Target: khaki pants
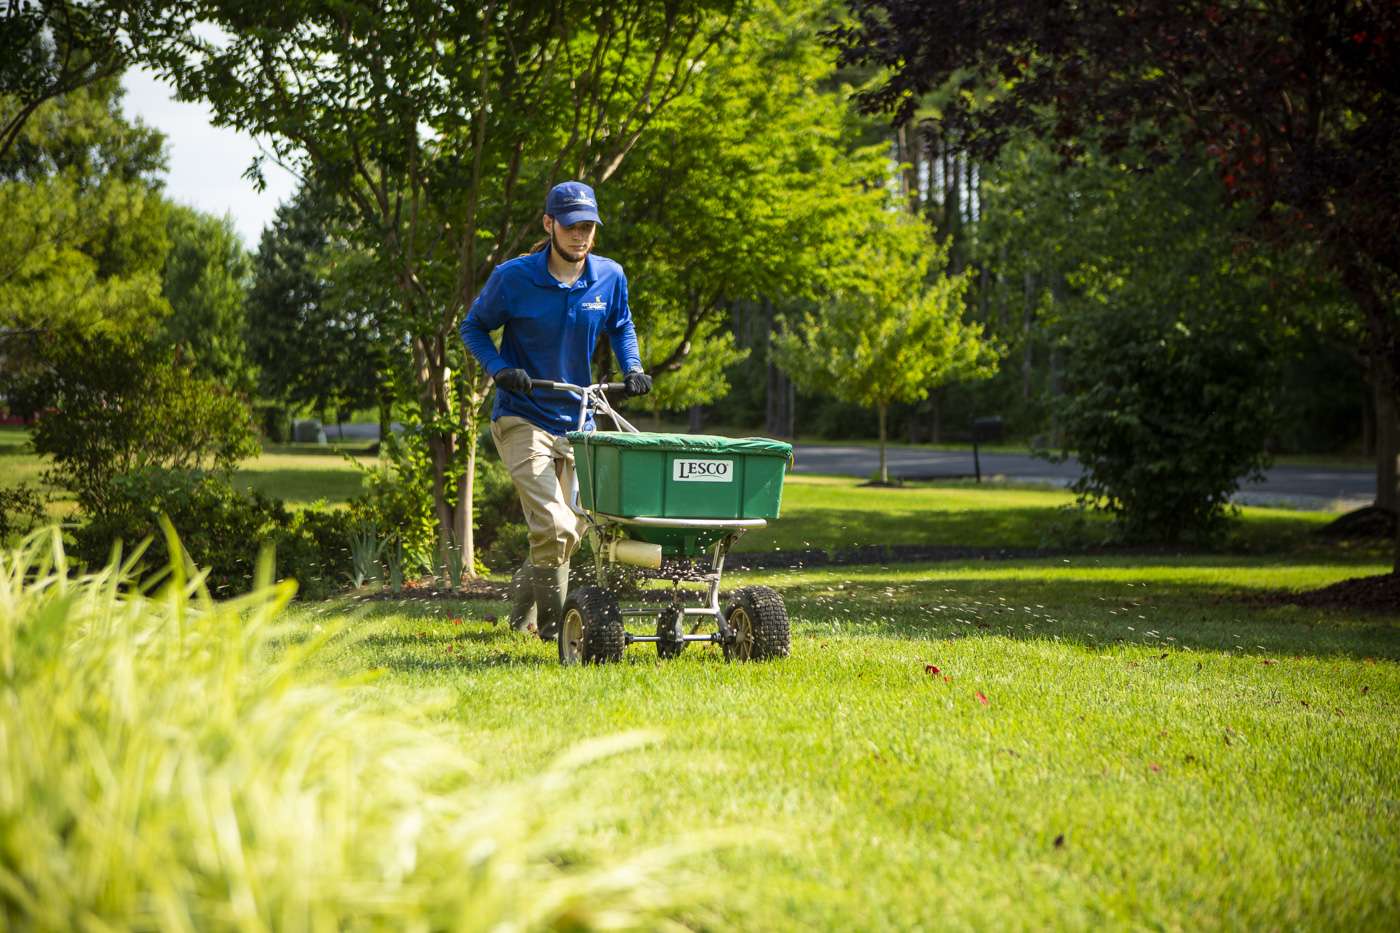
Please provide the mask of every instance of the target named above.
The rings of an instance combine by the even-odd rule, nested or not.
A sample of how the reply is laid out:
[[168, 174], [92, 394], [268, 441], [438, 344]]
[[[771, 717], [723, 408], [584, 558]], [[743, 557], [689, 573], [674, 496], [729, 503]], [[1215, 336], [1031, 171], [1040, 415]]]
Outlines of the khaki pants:
[[502, 461], [509, 471], [521, 502], [529, 531], [530, 563], [539, 567], [557, 567], [567, 562], [579, 545], [584, 528], [582, 519], [571, 509], [575, 476], [572, 447], [566, 438], [554, 435], [519, 417], [503, 416], [491, 422], [491, 435]]

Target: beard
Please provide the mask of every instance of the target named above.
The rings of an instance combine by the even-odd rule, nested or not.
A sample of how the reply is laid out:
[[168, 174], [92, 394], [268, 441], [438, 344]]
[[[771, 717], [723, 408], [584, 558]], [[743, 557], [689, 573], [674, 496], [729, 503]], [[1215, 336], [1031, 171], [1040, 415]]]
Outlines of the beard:
[[562, 245], [557, 235], [557, 228], [551, 232], [551, 247], [565, 262], [576, 263], [581, 262], [591, 250], [591, 245], [585, 248], [580, 252], [576, 254], [569, 251]]

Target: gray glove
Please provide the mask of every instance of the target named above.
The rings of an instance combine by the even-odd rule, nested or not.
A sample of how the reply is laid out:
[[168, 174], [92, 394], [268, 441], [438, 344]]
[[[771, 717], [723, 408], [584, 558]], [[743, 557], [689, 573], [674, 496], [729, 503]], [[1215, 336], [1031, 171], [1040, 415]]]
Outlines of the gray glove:
[[647, 395], [652, 389], [652, 378], [644, 372], [637, 370], [626, 374], [624, 378], [626, 393], [629, 397]]
[[516, 368], [506, 368], [497, 372], [494, 377], [494, 381], [497, 387], [506, 390], [524, 394], [529, 394], [531, 390], [531, 378], [524, 369]]

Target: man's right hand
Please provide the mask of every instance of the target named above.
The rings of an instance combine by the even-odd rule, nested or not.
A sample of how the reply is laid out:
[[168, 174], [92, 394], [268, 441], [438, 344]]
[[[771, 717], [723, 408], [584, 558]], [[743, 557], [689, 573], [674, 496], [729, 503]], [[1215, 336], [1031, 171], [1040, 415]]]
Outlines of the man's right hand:
[[531, 390], [531, 378], [524, 369], [516, 368], [506, 368], [497, 372], [494, 377], [495, 385], [502, 389], [524, 394], [529, 394]]

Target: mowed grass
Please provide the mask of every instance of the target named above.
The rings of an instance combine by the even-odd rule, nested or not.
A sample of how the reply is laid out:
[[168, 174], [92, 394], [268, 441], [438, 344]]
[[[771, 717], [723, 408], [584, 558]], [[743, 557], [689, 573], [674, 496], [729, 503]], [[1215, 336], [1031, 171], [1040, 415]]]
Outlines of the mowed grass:
[[[596, 763], [582, 775], [582, 800], [539, 799], [539, 809], [568, 806], [571, 823], [583, 815], [584, 848], [626, 851], [719, 830], [725, 844], [677, 869], [677, 883], [699, 891], [706, 905], [680, 917], [699, 929], [824, 929], [1165, 927], [1395, 928], [1400, 914], [1400, 615], [1380, 617], [1279, 606], [1261, 596], [1389, 569], [1377, 555], [1303, 542], [1330, 514], [1246, 508], [1233, 552], [1186, 555], [1091, 556], [727, 574], [726, 587], [762, 582], [782, 591], [794, 624], [793, 657], [767, 665], [726, 665], [716, 648], [691, 646], [678, 660], [661, 663], [649, 646], [630, 647], [621, 665], [561, 670], [549, 646], [506, 633], [500, 602], [336, 600], [292, 609], [291, 633], [308, 635], [328, 623], [348, 626], [319, 662], [347, 674], [377, 673], [365, 696], [412, 704], [447, 695], [445, 723], [474, 758], [484, 782], [530, 776], [583, 739], [642, 728], [658, 736], [649, 750]], [[742, 543], [753, 550], [891, 545], [1027, 547], [1061, 543], [1070, 494], [1056, 490], [951, 483], [876, 490], [844, 478], [789, 476], [782, 519]], [[287, 447], [245, 466], [237, 480], [293, 502], [342, 501], [358, 488], [359, 473], [337, 453]]]
[[506, 606], [475, 602], [333, 604], [299, 609], [302, 627], [351, 614], [349, 633], [325, 660], [340, 671], [382, 673], [370, 690], [406, 698], [445, 691], [457, 699], [449, 718], [491, 779], [526, 776], [581, 738], [645, 728], [661, 737], [653, 751], [598, 766], [586, 806], [596, 842], [623, 847], [675, 840], [713, 829], [729, 830], [732, 844], [688, 866], [710, 890], [710, 909], [686, 918], [703, 927], [752, 929], [1079, 928], [1102, 925], [1159, 928], [1395, 928], [1400, 910], [1400, 616], [1370, 617], [1265, 604], [1258, 597], [1277, 588], [1308, 588], [1388, 568], [1381, 564], [1218, 556], [1189, 558], [1088, 558], [734, 574], [728, 584], [767, 583], [783, 592], [794, 627], [792, 658], [770, 664], [727, 665], [716, 648], [691, 646], [679, 660], [661, 663], [648, 645], [629, 648], [621, 665], [561, 670], [550, 648], [485, 621]]
[[[292, 507], [304, 507], [319, 501], [333, 506], [348, 501], [363, 489], [363, 473], [342, 454], [340, 446], [288, 445], [269, 446], [259, 457], [243, 462], [234, 475], [233, 484], [241, 490], [255, 489], [282, 500]], [[0, 426], [0, 484], [8, 486], [23, 483], [34, 483], [55, 496], [48, 511], [56, 517], [66, 517], [76, 509], [76, 504], [63, 490], [48, 486], [41, 481], [48, 466], [48, 459], [35, 453], [28, 447], [28, 431], [22, 427]], [[377, 465], [377, 457], [366, 453], [363, 444], [342, 448], [365, 466]]]
[[[873, 487], [858, 478], [788, 474], [784, 482], [781, 518], [739, 540], [736, 551], [820, 549], [834, 550], [875, 545], [894, 546], [994, 548], [1072, 547], [1101, 542], [1109, 532], [1107, 515], [1070, 511], [1076, 496], [1065, 489], [958, 481], [908, 483], [900, 487]], [[1294, 547], [1307, 534], [1337, 517], [1328, 512], [1246, 507], [1228, 545], [1248, 549]]]
[[[234, 486], [243, 490], [254, 489], [283, 500], [291, 507], [304, 507], [318, 501], [331, 505], [341, 504], [359, 494], [363, 488], [363, 472], [336, 448], [305, 445], [280, 445], [267, 448], [260, 457], [242, 463], [234, 476]], [[363, 446], [344, 448], [347, 453], [365, 467], [377, 466], [377, 457], [365, 453]]]

